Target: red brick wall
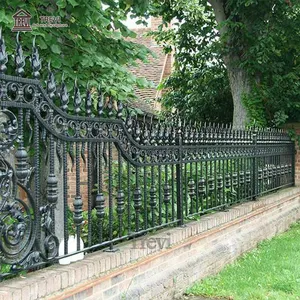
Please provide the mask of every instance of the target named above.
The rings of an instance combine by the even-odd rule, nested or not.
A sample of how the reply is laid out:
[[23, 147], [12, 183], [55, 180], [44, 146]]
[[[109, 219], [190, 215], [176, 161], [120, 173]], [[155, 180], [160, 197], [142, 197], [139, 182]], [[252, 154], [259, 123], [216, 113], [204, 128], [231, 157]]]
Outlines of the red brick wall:
[[[300, 184], [300, 149], [299, 144], [296, 140], [295, 145], [296, 150], [295, 161], [295, 182], [296, 186], [299, 186]], [[300, 123], [292, 123], [285, 125], [286, 129], [291, 129], [295, 131], [296, 135], [300, 136]]]
[[[72, 163], [70, 158], [68, 158], [68, 171], [67, 175], [68, 179], [68, 202], [69, 206], [73, 211], [73, 205], [74, 199], [76, 195], [76, 167], [75, 163], [72, 171]], [[88, 189], [87, 184], [88, 178], [87, 167], [84, 163], [84, 162], [80, 157], [80, 193], [82, 198], [83, 204], [83, 209], [87, 211], [88, 203]], [[87, 158], [87, 152], [86, 154], [86, 160]]]
[[[288, 229], [290, 225], [300, 219], [299, 198], [300, 188], [291, 188], [269, 195], [257, 201], [248, 202], [232, 208], [226, 211], [204, 216], [198, 221], [188, 223], [185, 227], [173, 228], [158, 232], [154, 235], [142, 237], [136, 240], [118, 245], [119, 251], [113, 252], [107, 252], [99, 251], [86, 255], [84, 259], [67, 266], [56, 265], [18, 277], [4, 281], [0, 283], [0, 300], [6, 300], [51, 299], [139, 299], [147, 300], [182, 299], [182, 294], [190, 284], [207, 276], [214, 274], [242, 254], [256, 246], [258, 242], [271, 237]], [[160, 246], [155, 240], [164, 239], [170, 241]], [[145, 246], [150, 239], [154, 240], [154, 247]]]

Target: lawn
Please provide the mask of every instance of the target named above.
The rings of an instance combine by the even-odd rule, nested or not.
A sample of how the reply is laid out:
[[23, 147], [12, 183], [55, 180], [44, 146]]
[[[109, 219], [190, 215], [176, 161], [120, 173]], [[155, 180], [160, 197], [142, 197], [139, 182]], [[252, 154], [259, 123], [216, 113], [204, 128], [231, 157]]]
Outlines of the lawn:
[[279, 235], [271, 240], [261, 242], [256, 249], [244, 255], [236, 261], [223, 269], [219, 274], [207, 278], [195, 284], [187, 290], [187, 294], [200, 295], [211, 297], [222, 297], [236, 300], [245, 299], [249, 300], [253, 299], [274, 299], [279, 300], [300, 299], [300, 222], [290, 227], [289, 231]]

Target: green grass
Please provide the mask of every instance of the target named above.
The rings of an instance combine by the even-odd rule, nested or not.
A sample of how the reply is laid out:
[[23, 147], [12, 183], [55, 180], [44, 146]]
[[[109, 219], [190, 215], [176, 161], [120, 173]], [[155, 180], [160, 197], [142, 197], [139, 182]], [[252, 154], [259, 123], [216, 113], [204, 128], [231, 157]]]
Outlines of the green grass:
[[290, 230], [270, 240], [262, 242], [256, 249], [244, 255], [232, 264], [224, 268], [219, 274], [205, 279], [195, 284], [187, 290], [187, 294], [200, 295], [210, 297], [223, 297], [236, 300], [259, 300], [268, 299], [285, 300], [300, 299], [300, 223], [291, 226]]

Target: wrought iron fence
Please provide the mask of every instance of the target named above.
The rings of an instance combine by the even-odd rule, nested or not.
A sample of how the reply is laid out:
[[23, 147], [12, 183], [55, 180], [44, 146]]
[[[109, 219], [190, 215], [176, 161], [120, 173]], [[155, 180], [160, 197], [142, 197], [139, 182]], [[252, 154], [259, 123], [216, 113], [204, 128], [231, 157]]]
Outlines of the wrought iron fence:
[[[59, 87], [49, 65], [46, 89], [40, 79], [41, 63], [37, 47], [33, 44], [31, 59], [32, 80], [25, 76], [25, 58], [18, 37], [15, 55], [15, 76], [6, 75], [8, 59], [3, 38], [0, 33], [0, 120], [1, 125], [0, 150], [0, 263], [7, 266], [6, 274], [51, 263], [70, 255], [68, 241], [75, 234], [76, 253], [95, 250], [104, 246], [113, 251], [115, 243], [167, 226], [182, 226], [188, 218], [200, 215], [212, 210], [224, 209], [233, 204], [254, 199], [258, 196], [294, 184], [294, 144], [284, 131], [275, 129], [249, 129], [211, 124], [186, 124], [178, 115], [163, 122], [146, 122], [135, 117], [118, 102], [116, 110], [111, 97], [106, 104], [101, 89], [97, 93], [97, 109], [92, 106], [92, 89], [88, 87], [82, 100], [82, 92], [75, 81], [72, 98], [70, 96], [63, 78]], [[87, 196], [82, 196], [83, 181], [87, 181]], [[75, 190], [72, 203], [68, 200], [74, 184]], [[87, 178], [82, 179], [82, 171], [86, 167]], [[59, 254], [59, 242], [63, 247]]]

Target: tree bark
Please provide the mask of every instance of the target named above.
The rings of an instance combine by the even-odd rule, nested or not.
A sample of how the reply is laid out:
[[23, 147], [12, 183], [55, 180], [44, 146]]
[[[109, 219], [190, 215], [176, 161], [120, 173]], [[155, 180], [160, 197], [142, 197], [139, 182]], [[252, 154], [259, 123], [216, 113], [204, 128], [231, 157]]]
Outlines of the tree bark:
[[224, 61], [228, 60], [226, 64], [229, 80], [233, 101], [233, 105], [234, 109], [233, 114], [233, 127], [238, 127], [245, 126], [248, 120], [247, 112], [245, 108], [243, 102], [243, 96], [249, 94], [250, 90], [250, 86], [249, 81], [248, 74], [238, 66], [234, 66], [235, 63], [237, 63], [235, 58], [228, 58], [228, 57], [224, 59]]
[[[233, 115], [233, 127], [237, 127], [244, 126], [248, 120], [247, 112], [243, 104], [243, 96], [248, 94], [250, 91], [250, 84], [249, 77], [243, 69], [239, 67], [239, 57], [233, 53], [232, 53], [223, 57], [224, 63], [227, 69], [231, 91], [233, 99], [234, 110]], [[224, 0], [208, 0], [212, 7], [214, 12], [217, 23], [219, 24], [223, 22], [227, 19], [224, 7]], [[220, 31], [220, 37], [224, 36], [227, 32], [226, 26], [221, 26]], [[230, 41], [227, 42], [230, 43]]]

